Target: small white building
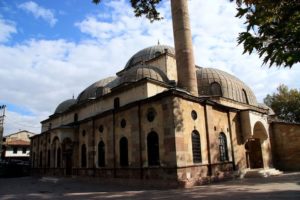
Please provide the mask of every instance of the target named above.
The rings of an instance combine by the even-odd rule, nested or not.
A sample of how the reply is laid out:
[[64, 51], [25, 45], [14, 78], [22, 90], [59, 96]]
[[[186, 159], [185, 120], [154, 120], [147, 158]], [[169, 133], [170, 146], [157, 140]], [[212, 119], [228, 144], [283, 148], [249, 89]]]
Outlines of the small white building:
[[28, 160], [30, 155], [30, 139], [34, 134], [34, 133], [24, 130], [3, 137], [3, 144], [2, 159], [9, 160], [13, 160], [11, 159], [18, 160]]

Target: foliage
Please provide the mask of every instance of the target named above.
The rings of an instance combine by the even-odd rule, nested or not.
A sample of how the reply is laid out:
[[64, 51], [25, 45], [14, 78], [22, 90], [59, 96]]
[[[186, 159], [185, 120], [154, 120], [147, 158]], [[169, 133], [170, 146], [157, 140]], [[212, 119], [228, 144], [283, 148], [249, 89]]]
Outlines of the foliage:
[[246, 31], [239, 34], [238, 41], [239, 45], [243, 43], [244, 49], [244, 53], [248, 52], [250, 55], [255, 49], [261, 58], [263, 55], [263, 64], [269, 63], [270, 68], [274, 64], [278, 66], [291, 67], [296, 63], [300, 61], [300, 0], [230, 0], [232, 1], [236, 1], [238, 6], [238, 12], [236, 16], [240, 18], [245, 17]]
[[290, 122], [300, 122], [300, 90], [294, 89], [288, 89], [288, 87], [284, 85], [280, 85], [277, 89], [277, 93], [273, 93], [272, 95], [266, 95], [268, 96], [264, 99], [264, 103], [268, 106], [272, 108], [277, 115], [279, 119]]
[[[156, 8], [157, 8], [157, 5], [162, 1], [160, 0], [130, 0], [131, 4], [132, 8], [133, 7], [136, 18], [137, 17], [143, 16], [143, 15], [152, 22], [156, 20], [161, 20], [162, 18]], [[92, 2], [97, 4], [101, 2], [101, 0], [92, 0], [94, 1]]]

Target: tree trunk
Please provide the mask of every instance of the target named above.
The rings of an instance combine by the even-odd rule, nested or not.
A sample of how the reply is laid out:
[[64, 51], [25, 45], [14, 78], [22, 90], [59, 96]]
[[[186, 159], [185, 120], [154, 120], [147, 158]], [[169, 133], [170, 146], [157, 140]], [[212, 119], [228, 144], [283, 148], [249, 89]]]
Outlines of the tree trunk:
[[192, 43], [192, 38], [190, 24], [188, 8], [188, 0], [171, 0], [171, 4], [172, 14], [174, 41], [175, 45], [176, 57], [177, 68], [178, 78], [178, 86], [186, 90], [192, 94], [198, 97], [198, 92], [196, 74], [196, 70], [194, 60], [193, 48]]

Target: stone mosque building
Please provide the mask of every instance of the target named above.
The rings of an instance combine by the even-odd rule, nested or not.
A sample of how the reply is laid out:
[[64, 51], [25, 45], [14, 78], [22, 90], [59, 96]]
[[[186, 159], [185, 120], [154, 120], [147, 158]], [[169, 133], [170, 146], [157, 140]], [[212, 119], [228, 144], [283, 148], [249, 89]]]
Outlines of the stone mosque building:
[[249, 172], [261, 172], [265, 175], [276, 173], [272, 168], [283, 170], [300, 170], [300, 125], [278, 122], [272, 110], [264, 105], [258, 103], [255, 95], [249, 87], [236, 77], [218, 69], [201, 67], [194, 64], [192, 40], [187, 7], [188, 1], [184, 0], [171, 0], [175, 49], [169, 46], [161, 45], [152, 46], [141, 50], [132, 56], [123, 69], [117, 73], [115, 77], [109, 77], [98, 81], [83, 90], [76, 99], [68, 99], [59, 104], [53, 114], [47, 119], [41, 122], [42, 126], [41, 134], [32, 137], [31, 146], [32, 173], [43, 175], [96, 177], [102, 180], [113, 178], [117, 179], [138, 180], [176, 186], [190, 186], [237, 175], [245, 175]]
[[[35, 173], [55, 175], [95, 176], [101, 178], [156, 179], [166, 181], [172, 181], [179, 184], [197, 184], [212, 178], [217, 179], [239, 173], [246, 169], [265, 168], [272, 168], [274, 163], [272, 155], [285, 152], [270, 150], [277, 146], [281, 147], [285, 139], [279, 139], [280, 144], [272, 143], [273, 135], [281, 129], [298, 131], [299, 140], [299, 126], [293, 129], [294, 125], [272, 121], [274, 114], [270, 108], [258, 103], [254, 94], [248, 86], [236, 77], [225, 72], [214, 68], [207, 68], [196, 66], [196, 79], [198, 87], [198, 96], [192, 95], [176, 85], [177, 81], [176, 61], [174, 48], [163, 45], [157, 45], [143, 49], [131, 57], [122, 71], [118, 72], [116, 77], [109, 77], [98, 81], [91, 85], [81, 92], [77, 99], [69, 99], [59, 104], [53, 114], [47, 119], [42, 122], [42, 133], [32, 138], [32, 168]], [[294, 155], [293, 161], [299, 169], [299, 155]], [[281, 159], [286, 159], [287, 152]]]

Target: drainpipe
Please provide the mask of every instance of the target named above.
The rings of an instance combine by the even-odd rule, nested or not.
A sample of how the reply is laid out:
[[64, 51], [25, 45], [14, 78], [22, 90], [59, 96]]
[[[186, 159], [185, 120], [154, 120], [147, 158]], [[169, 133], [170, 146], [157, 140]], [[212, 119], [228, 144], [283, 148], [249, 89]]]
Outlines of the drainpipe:
[[210, 146], [209, 133], [208, 118], [207, 110], [207, 106], [206, 103], [204, 107], [205, 121], [206, 136], [207, 140], [207, 148], [208, 164], [208, 175], [211, 176], [212, 176], [212, 170], [211, 161]]
[[234, 148], [233, 144], [232, 135], [232, 128], [231, 126], [230, 113], [228, 109], [227, 114], [228, 121], [229, 131], [230, 136], [231, 148], [232, 160], [233, 168], [234, 172], [236, 170], [235, 161], [234, 151], [233, 147]]

